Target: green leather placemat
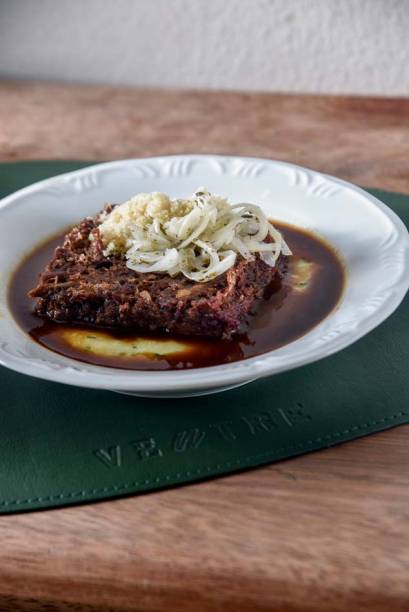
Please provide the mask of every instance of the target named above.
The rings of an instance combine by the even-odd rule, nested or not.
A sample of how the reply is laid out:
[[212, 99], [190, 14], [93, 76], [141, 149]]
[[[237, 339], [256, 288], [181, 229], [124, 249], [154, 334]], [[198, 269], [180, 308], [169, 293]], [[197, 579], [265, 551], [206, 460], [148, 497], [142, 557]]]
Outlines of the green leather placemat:
[[[50, 383], [25, 376], [0, 368], [0, 513], [50, 507], [119, 496], [192, 481], [251, 467], [332, 445], [409, 421], [409, 378], [407, 374], [409, 359], [409, 297], [397, 311], [373, 332], [346, 350], [322, 361], [221, 394], [192, 399], [170, 400], [141, 399]], [[0, 165], [0, 196], [39, 179], [79, 167], [85, 162], [29, 162]], [[388, 204], [409, 225], [409, 196], [370, 190]]]

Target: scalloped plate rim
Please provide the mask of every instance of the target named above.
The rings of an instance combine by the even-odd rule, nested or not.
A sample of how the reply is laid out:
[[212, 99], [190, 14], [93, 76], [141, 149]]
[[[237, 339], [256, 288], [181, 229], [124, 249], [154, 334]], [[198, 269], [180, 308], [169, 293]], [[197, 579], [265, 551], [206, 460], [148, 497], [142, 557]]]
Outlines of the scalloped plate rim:
[[[83, 363], [66, 357], [60, 358], [57, 368], [48, 370], [45, 363], [42, 368], [35, 364], [27, 357], [15, 357], [0, 349], [0, 364], [19, 372], [48, 380], [84, 387], [147, 393], [156, 391], [160, 380], [169, 392], [186, 391], [238, 384], [292, 369], [324, 358], [350, 345], [361, 338], [390, 316], [402, 301], [409, 286], [409, 242], [407, 230], [402, 221], [388, 206], [364, 190], [342, 179], [291, 163], [262, 158], [235, 156], [188, 154], [143, 158], [135, 158], [98, 163], [42, 180], [21, 189], [0, 201], [0, 214], [7, 207], [23, 197], [41, 191], [47, 186], [51, 186], [62, 179], [69, 179], [108, 169], [120, 169], [136, 163], [160, 163], [167, 160], [213, 160], [229, 162], [234, 161], [268, 164], [297, 171], [302, 171], [359, 194], [384, 214], [397, 230], [398, 241], [404, 249], [404, 262], [400, 280], [395, 282], [388, 303], [375, 310], [359, 327], [340, 335], [327, 346], [325, 344], [317, 349], [308, 348], [292, 359], [280, 357], [276, 351], [230, 364], [205, 368], [180, 371], [156, 372], [141, 372], [117, 370], [112, 368], [93, 366], [85, 368]], [[43, 348], [44, 362], [51, 361], [55, 354], [51, 350]], [[14, 326], [29, 342], [33, 342], [18, 327], [13, 320]], [[71, 373], [74, 368], [76, 377], [74, 381]]]

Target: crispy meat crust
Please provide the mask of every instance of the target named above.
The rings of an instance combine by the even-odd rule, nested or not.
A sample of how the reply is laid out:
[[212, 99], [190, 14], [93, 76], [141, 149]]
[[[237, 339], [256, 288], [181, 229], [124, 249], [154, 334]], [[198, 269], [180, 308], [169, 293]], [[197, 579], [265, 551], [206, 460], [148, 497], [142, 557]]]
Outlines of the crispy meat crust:
[[[207, 283], [194, 283], [182, 275], [172, 278], [167, 274], [137, 273], [127, 268], [125, 258], [118, 256], [105, 257], [98, 230], [99, 214], [94, 218], [86, 218], [66, 235], [63, 245], [57, 248], [51, 260], [40, 276], [38, 285], [28, 293], [31, 298], [37, 298], [35, 313], [59, 323], [76, 323], [115, 328], [135, 328], [143, 331], [170, 332], [175, 334], [222, 338], [227, 339], [244, 330], [250, 314], [269, 285], [280, 280], [285, 268], [287, 258], [281, 257], [276, 268], [271, 268], [258, 258], [249, 262], [240, 258], [235, 266], [222, 275]], [[93, 240], [88, 239], [92, 233]]]

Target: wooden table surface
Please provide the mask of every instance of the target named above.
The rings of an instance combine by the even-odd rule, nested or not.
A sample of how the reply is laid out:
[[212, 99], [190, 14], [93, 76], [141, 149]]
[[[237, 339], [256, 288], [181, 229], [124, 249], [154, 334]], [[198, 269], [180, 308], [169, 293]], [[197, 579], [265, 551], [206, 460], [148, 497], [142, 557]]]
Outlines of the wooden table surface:
[[[312, 611], [409, 610], [409, 425], [329, 449], [233, 476], [153, 494], [90, 505], [0, 518], [0, 610], [131, 610], [220, 611], [269, 610]], [[302, 164], [364, 185], [409, 192], [409, 100], [342, 97], [114, 89], [103, 86], [75, 86], [5, 82], [0, 83], [0, 160], [52, 158], [103, 159], [185, 152], [204, 152], [263, 156]]]

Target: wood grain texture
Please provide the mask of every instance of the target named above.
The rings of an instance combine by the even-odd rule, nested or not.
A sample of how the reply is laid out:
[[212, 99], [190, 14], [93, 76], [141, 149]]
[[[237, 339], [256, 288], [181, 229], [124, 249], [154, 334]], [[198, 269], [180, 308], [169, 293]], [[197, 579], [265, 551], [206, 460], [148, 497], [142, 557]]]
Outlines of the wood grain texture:
[[[312, 611], [409, 610], [409, 425], [340, 446], [259, 469], [203, 483], [137, 497], [84, 506], [0, 518], [0, 610], [111, 610], [240, 611], [269, 610]], [[95, 87], [2, 82], [0, 86], [0, 160], [59, 158], [105, 159], [182, 152], [211, 152], [256, 155], [293, 161], [370, 186], [409, 191], [409, 100], [292, 96], [256, 94], [141, 91]]]
[[259, 94], [253, 93], [140, 90], [102, 86], [80, 86], [8, 81], [0, 83], [0, 160], [51, 158], [70, 159], [109, 159], [177, 153], [210, 153], [252, 155], [290, 161], [369, 186], [404, 191], [409, 191], [409, 99], [395, 99]]

